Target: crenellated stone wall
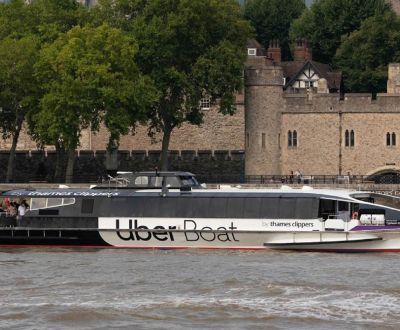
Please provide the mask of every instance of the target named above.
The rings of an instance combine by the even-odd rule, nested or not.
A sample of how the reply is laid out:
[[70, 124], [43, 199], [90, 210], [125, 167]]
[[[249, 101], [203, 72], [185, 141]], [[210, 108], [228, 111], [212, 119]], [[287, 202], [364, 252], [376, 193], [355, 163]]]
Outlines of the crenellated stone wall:
[[[236, 183], [243, 182], [244, 178], [244, 153], [240, 150], [181, 150], [183, 151], [171, 150], [169, 156], [170, 170], [183, 171], [188, 171], [194, 173], [201, 182], [219, 182]], [[54, 178], [56, 155], [54, 151], [47, 151], [47, 152], [19, 150], [16, 154], [15, 163], [15, 171], [14, 182], [28, 182], [35, 181], [58, 182], [63, 182], [64, 178]], [[73, 182], [97, 182], [109, 172], [106, 167], [107, 159], [105, 151], [80, 150], [76, 155]], [[133, 171], [154, 170], [158, 165], [160, 158], [161, 152], [156, 150], [148, 151], [142, 150], [130, 151], [122, 150], [117, 153], [118, 170], [123, 171]], [[8, 157], [9, 153], [5, 151], [0, 151], [0, 182], [4, 182]]]
[[[386, 133], [394, 133], [400, 138], [400, 95], [388, 94], [378, 94], [375, 100], [368, 94], [348, 94], [342, 99], [337, 95], [317, 95], [311, 97], [307, 95], [291, 95], [285, 96], [285, 109], [282, 114], [281, 136], [282, 152], [282, 174], [287, 174], [298, 169], [303, 173], [308, 174], [334, 175], [351, 173], [357, 175], [365, 175], [376, 172], [384, 168], [393, 169], [400, 168], [400, 156], [398, 142], [393, 146], [386, 146]], [[287, 141], [289, 129], [298, 131], [298, 144], [296, 148], [288, 147]], [[355, 145], [349, 147], [345, 146], [345, 130], [353, 130], [355, 135]]]

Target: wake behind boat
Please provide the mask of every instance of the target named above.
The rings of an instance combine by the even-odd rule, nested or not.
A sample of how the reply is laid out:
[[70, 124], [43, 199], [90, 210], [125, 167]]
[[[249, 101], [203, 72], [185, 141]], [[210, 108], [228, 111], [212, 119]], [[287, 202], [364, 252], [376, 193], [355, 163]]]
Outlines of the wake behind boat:
[[0, 218], [0, 246], [33, 246], [149, 248], [265, 249], [281, 249], [323, 251], [400, 251], [400, 198], [373, 193], [343, 190], [302, 188], [293, 190], [286, 186], [281, 189], [203, 189], [191, 173], [183, 172], [142, 172], [121, 174], [117, 179], [92, 189], [31, 189], [13, 190], [2, 193], [3, 204], [26, 203], [29, 207], [23, 215], [2, 214]]

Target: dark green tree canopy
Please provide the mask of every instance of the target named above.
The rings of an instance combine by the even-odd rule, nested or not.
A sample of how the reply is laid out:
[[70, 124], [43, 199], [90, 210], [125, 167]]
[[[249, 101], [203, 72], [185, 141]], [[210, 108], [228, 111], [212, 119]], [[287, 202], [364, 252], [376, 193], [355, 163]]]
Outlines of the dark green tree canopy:
[[12, 0], [9, 2], [0, 4], [0, 39], [9, 36], [16, 38], [22, 37], [28, 34], [35, 34], [43, 41], [51, 41], [55, 40], [60, 32], [66, 32], [74, 26], [85, 23], [88, 19], [88, 14], [86, 9], [75, 0], [34, 0], [28, 4], [23, 0]]
[[[198, 101], [206, 93], [215, 98], [222, 98], [242, 87], [242, 71], [246, 54], [245, 45], [250, 32], [250, 28], [247, 22], [241, 19], [241, 13], [239, 5], [233, 0], [156, 0], [148, 2], [138, 11], [143, 13], [134, 20], [134, 31], [138, 39], [140, 51], [138, 55], [138, 62], [144, 73], [150, 74], [164, 95], [163, 103], [167, 102], [172, 107], [170, 115], [171, 125], [176, 126], [186, 120], [186, 113], [198, 111]], [[222, 105], [221, 111], [230, 110]], [[166, 110], [159, 109], [165, 115]]]
[[44, 89], [44, 95], [41, 101], [41, 111], [36, 114], [35, 119], [37, 133], [44, 142], [52, 144], [62, 140], [66, 150], [73, 150], [78, 146], [81, 129], [91, 125], [91, 129], [95, 131], [99, 129], [100, 122], [103, 121], [111, 133], [110, 142], [113, 146], [118, 145], [120, 135], [128, 133], [129, 127], [133, 126], [137, 120], [143, 119], [147, 107], [157, 100], [157, 94], [150, 79], [141, 75], [135, 63], [135, 58], [137, 51], [137, 43], [134, 38], [125, 34], [121, 30], [103, 25], [96, 28], [86, 27], [75, 27], [42, 50], [40, 60], [36, 66], [36, 74]]
[[28, 35], [22, 38], [16, 39], [9, 37], [5, 38], [0, 41], [0, 99], [1, 113], [0, 130], [5, 138], [15, 134], [17, 120], [23, 122], [26, 113], [31, 109], [35, 108], [37, 101], [38, 93], [38, 87], [33, 78], [34, 74], [33, 68], [38, 57], [39, 43], [37, 38], [32, 35]]
[[290, 30], [290, 38], [293, 42], [298, 38], [306, 38], [313, 49], [313, 57], [318, 61], [325, 63], [332, 63], [335, 54], [340, 45], [342, 36], [346, 36], [360, 27], [361, 23], [367, 18], [376, 15], [382, 15], [386, 12], [391, 10], [390, 6], [383, 0], [316, 0], [310, 8], [304, 11], [300, 18], [294, 21]]
[[133, 33], [137, 38], [140, 50], [138, 54], [137, 61], [142, 72], [151, 76], [162, 96], [157, 104], [149, 109], [148, 114], [150, 121], [150, 132], [163, 131], [163, 144], [162, 167], [166, 169], [166, 154], [172, 130], [185, 122], [196, 124], [201, 124], [203, 114], [199, 106], [200, 99], [208, 94], [213, 100], [220, 99], [220, 112], [225, 113], [231, 113], [235, 111], [234, 93], [242, 88], [244, 62], [246, 58], [246, 42], [251, 33], [251, 28], [248, 22], [242, 19], [241, 8], [235, 0], [154, 0], [150, 1], [132, 1], [137, 4], [133, 21]]
[[337, 51], [335, 59], [336, 65], [342, 69], [345, 77], [345, 85], [347, 89], [353, 92], [383, 92], [386, 90], [387, 74], [387, 65], [392, 62], [400, 62], [400, 18], [390, 11], [383, 15], [376, 15], [365, 20], [361, 25], [360, 29], [343, 38], [340, 48]]
[[289, 30], [292, 22], [300, 16], [305, 8], [304, 0], [250, 0], [245, 3], [245, 17], [249, 19], [256, 32], [256, 38], [263, 46], [267, 48], [270, 40], [275, 39], [279, 39], [282, 50], [283, 59], [291, 59], [289, 39]]

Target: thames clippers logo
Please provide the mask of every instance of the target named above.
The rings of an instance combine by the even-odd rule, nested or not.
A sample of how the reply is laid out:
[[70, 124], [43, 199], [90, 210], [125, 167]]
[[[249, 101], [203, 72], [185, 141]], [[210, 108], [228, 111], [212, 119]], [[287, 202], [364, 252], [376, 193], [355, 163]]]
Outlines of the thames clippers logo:
[[[160, 241], [175, 241], [175, 236], [178, 231], [177, 226], [170, 226], [166, 227], [159, 225], [150, 228], [147, 226], [139, 224], [137, 219], [133, 220], [130, 218], [128, 222], [129, 226], [129, 230], [123, 229], [120, 228], [120, 220], [116, 218], [116, 231], [117, 235], [121, 240], [128, 241], [149, 241], [153, 239]], [[203, 241], [211, 242], [216, 241], [224, 242], [233, 241], [237, 242], [239, 241], [236, 237], [234, 231], [236, 228], [232, 220], [229, 227], [219, 227], [214, 229], [208, 226], [203, 227], [199, 226], [194, 220], [183, 220], [183, 229], [182, 231], [185, 237], [186, 241], [190, 242]]]

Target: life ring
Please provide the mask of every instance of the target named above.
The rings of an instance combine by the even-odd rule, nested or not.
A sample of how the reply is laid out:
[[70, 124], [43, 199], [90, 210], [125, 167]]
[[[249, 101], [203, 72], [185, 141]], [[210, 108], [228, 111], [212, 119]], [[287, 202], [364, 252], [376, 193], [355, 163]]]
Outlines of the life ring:
[[358, 219], [358, 211], [357, 213], [356, 211], [352, 213], [352, 219]]

